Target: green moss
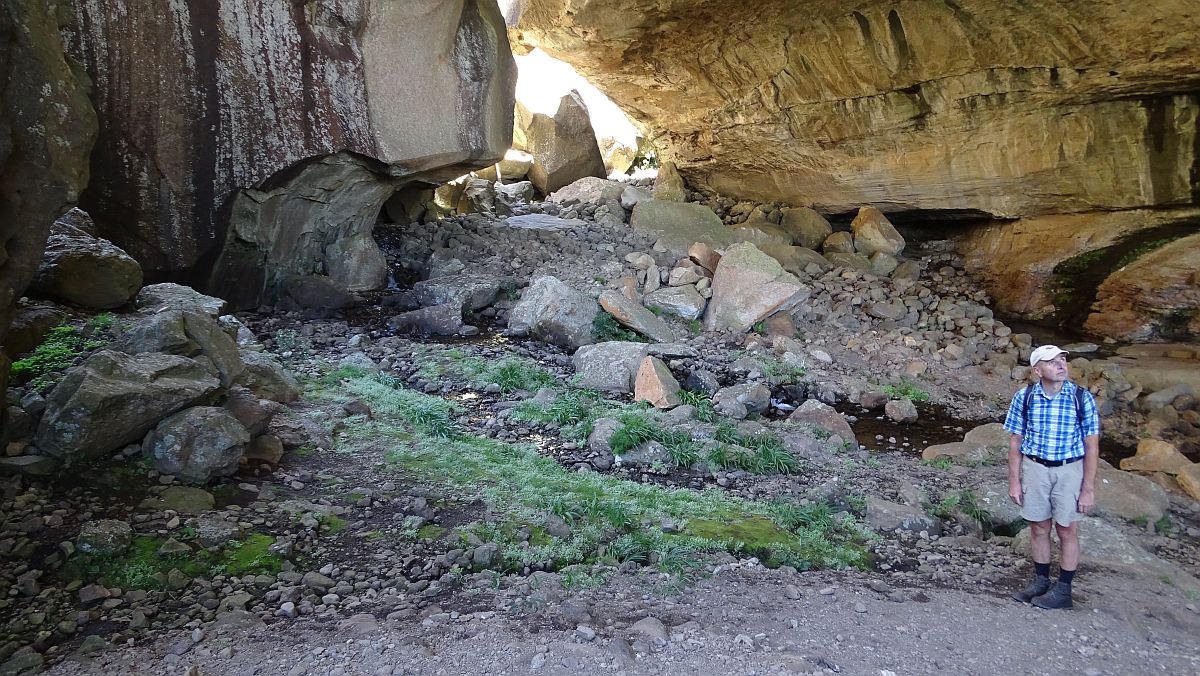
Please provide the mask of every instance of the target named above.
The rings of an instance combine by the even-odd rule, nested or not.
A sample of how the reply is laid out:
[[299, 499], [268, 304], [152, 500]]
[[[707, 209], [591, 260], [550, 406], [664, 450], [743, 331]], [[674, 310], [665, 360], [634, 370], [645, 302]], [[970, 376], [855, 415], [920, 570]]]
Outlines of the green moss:
[[747, 550], [768, 552], [772, 547], [798, 544], [795, 536], [768, 518], [760, 515], [743, 514], [720, 520], [694, 519], [688, 522], [686, 531], [699, 537], [712, 540], [741, 542]]
[[122, 554], [94, 554], [82, 553], [69, 560], [61, 571], [65, 579], [82, 579], [124, 589], [159, 589], [170, 570], [177, 569], [188, 577], [203, 577], [214, 574], [249, 575], [265, 574], [273, 575], [281, 571], [283, 559], [268, 552], [268, 548], [276, 541], [273, 537], [263, 534], [252, 534], [243, 540], [232, 542], [217, 554], [204, 550], [182, 555], [160, 556], [157, 552], [166, 539], [149, 536], [138, 536], [133, 539], [129, 548]]
[[256, 533], [249, 536], [235, 546], [226, 547], [216, 566], [222, 568], [227, 574], [240, 576], [249, 575], [275, 575], [282, 569], [283, 558], [269, 552], [269, 547], [275, 543], [275, 538], [269, 535]]
[[432, 524], [427, 524], [418, 529], [415, 536], [420, 540], [433, 541], [439, 539], [446, 533], [446, 529]]

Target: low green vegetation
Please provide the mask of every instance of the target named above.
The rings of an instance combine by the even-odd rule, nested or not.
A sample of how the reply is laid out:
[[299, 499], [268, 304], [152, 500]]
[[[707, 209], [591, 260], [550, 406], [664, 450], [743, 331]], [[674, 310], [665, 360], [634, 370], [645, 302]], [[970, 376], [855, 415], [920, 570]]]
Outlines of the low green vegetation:
[[[512, 571], [536, 564], [559, 569], [577, 564], [632, 561], [651, 564], [671, 573], [686, 572], [700, 553], [722, 551], [755, 556], [774, 565], [791, 565], [801, 569], [866, 565], [865, 534], [850, 514], [833, 515], [829, 507], [802, 506], [790, 501], [754, 502], [731, 497], [718, 490], [674, 490], [593, 473], [574, 473], [529, 447], [471, 436], [453, 428], [446, 434], [432, 434], [428, 424], [412, 416], [413, 409], [448, 412], [452, 406], [436, 398], [395, 389], [366, 374], [313, 395], [333, 399], [349, 394], [367, 401], [376, 413], [376, 419], [357, 421], [338, 439], [348, 453], [359, 447], [382, 444], [388, 448], [384, 468], [417, 483], [438, 485], [461, 496], [482, 498], [496, 518], [459, 527], [460, 535], [498, 544], [498, 562], [492, 565]], [[661, 426], [652, 411], [640, 405], [622, 405], [604, 401], [596, 392], [568, 389], [547, 406], [522, 405], [513, 414], [557, 421], [580, 432], [602, 412], [623, 421], [616, 446], [632, 447], [640, 439], [666, 439], [674, 449], [675, 462], [712, 461], [701, 455], [701, 446]], [[730, 458], [750, 456], [748, 464], [760, 468], [773, 462], [776, 471], [790, 471], [796, 462], [776, 438], [743, 436], [730, 426], [720, 428], [713, 447], [725, 449]], [[570, 535], [550, 536], [551, 515], [565, 522]], [[571, 584], [589, 584], [582, 572], [572, 574]]]
[[635, 342], [650, 342], [646, 338], [624, 327], [610, 314], [606, 312], [599, 312], [593, 323], [593, 335], [598, 342], [616, 341]]
[[120, 554], [104, 553], [80, 553], [69, 560], [62, 570], [64, 579], [94, 580], [106, 586], [128, 589], [158, 589], [167, 587], [169, 571], [176, 569], [187, 578], [216, 575], [275, 575], [281, 570], [283, 559], [269, 552], [269, 547], [276, 541], [270, 535], [254, 533], [244, 539], [229, 543], [217, 554], [204, 549], [186, 554], [163, 556], [157, 552], [166, 540], [150, 536], [136, 536], [126, 551]]
[[48, 390], [61, 380], [64, 371], [72, 366], [84, 354], [104, 346], [111, 339], [111, 331], [115, 324], [115, 316], [110, 313], [104, 313], [91, 318], [81, 325], [65, 323], [50, 329], [45, 338], [29, 355], [12, 363], [10, 369], [10, 378], [16, 383], [27, 383], [38, 391]]
[[896, 399], [908, 399], [914, 401], [928, 401], [931, 395], [914, 382], [906, 378], [898, 384], [882, 386], [881, 390], [891, 398]]
[[931, 460], [926, 460], [922, 461], [925, 465], [942, 470], [948, 470], [954, 464], [950, 457], [940, 456]]
[[414, 360], [422, 364], [417, 374], [423, 379], [437, 381], [447, 378], [457, 378], [469, 382], [472, 386], [481, 388], [494, 383], [505, 394], [521, 390], [533, 391], [558, 384], [557, 377], [531, 360], [512, 356], [496, 361], [489, 361], [481, 358], [467, 356], [460, 348], [440, 348], [436, 346], [427, 346], [414, 353]]
[[942, 519], [951, 519], [958, 513], [980, 522], [985, 527], [989, 526], [990, 518], [987, 512], [979, 503], [977, 498], [970, 489], [964, 489], [946, 497], [939, 502], [929, 506], [930, 513]]
[[803, 367], [786, 363], [777, 359], [761, 359], [762, 372], [772, 386], [791, 384], [801, 382], [806, 372]]
[[710, 398], [706, 395], [685, 390], [680, 390], [679, 395], [682, 404], [692, 406], [695, 410], [695, 416], [698, 421], [705, 423], [712, 423], [716, 421], [718, 417], [714, 406]]

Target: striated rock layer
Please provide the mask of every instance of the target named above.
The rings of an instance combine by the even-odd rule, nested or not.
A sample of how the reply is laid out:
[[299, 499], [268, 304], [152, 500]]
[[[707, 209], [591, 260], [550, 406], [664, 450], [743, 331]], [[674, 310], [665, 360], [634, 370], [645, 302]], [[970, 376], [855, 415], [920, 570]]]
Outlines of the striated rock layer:
[[1006, 218], [1046, 214], [1196, 203], [1197, 143], [1200, 114], [1200, 15], [1193, 0], [1164, 0], [1138, 4], [1135, 12], [1122, 0], [1093, 0], [1014, 3], [1009, 0], [960, 0], [940, 2], [734, 0], [528, 0], [510, 38], [523, 48], [539, 47], [576, 67], [649, 130], [664, 159], [673, 160], [691, 185], [743, 198], [785, 201], [829, 212], [848, 212], [866, 203], [895, 210], [949, 210]]
[[[510, 143], [515, 69], [495, 0], [335, 0], [330, 2], [266, 0], [74, 0], [75, 24], [67, 33], [70, 49], [86, 64], [102, 129], [92, 161], [94, 180], [81, 201], [104, 235], [135, 256], [151, 276], [203, 277], [225, 235], [229, 213], [252, 224], [234, 222], [229, 226], [235, 261], [228, 269], [257, 268], [248, 283], [258, 284], [284, 273], [305, 273], [313, 260], [282, 261], [260, 242], [275, 235], [294, 236], [301, 227], [281, 219], [354, 220], [373, 209], [372, 219], [393, 189], [416, 178], [437, 181], [498, 160]], [[243, 280], [217, 277], [213, 289], [250, 295]], [[348, 173], [358, 189], [307, 180], [338, 180]], [[370, 170], [328, 170], [329, 156], [339, 165], [357, 164]], [[346, 271], [321, 271], [353, 288], [362, 280], [341, 280]], [[319, 252], [318, 266], [345, 253], [340, 251]], [[239, 189], [253, 189], [236, 209], [231, 204]], [[381, 187], [367, 191], [363, 172]], [[341, 225], [361, 236], [361, 223]], [[328, 243], [334, 239], [319, 231], [312, 238]], [[312, 253], [312, 247], [300, 243], [297, 252]], [[268, 300], [276, 290], [268, 286], [261, 292]]]

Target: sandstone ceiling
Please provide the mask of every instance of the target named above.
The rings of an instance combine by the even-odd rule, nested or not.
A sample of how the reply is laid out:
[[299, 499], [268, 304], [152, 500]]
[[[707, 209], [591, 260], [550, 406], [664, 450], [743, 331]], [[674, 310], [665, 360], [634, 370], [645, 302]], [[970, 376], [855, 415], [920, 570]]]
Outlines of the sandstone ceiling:
[[762, 0], [524, 0], [510, 38], [517, 50], [537, 47], [573, 65], [644, 126], [665, 159], [674, 160], [689, 183], [746, 199], [781, 200], [839, 213], [869, 202], [889, 210], [949, 210], [1005, 218], [1047, 214], [1197, 203], [1200, 167], [1200, 5], [1194, 0], [1041, 0], [1033, 2], [1014, 0]]

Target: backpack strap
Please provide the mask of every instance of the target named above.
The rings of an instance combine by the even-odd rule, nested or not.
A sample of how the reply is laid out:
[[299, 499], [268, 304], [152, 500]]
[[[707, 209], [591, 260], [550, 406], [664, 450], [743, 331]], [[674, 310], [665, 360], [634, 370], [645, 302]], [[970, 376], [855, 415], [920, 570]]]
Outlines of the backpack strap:
[[1022, 435], [1025, 436], [1029, 426], [1029, 417], [1031, 409], [1031, 396], [1033, 388], [1033, 384], [1031, 383], [1024, 388], [1023, 411], [1023, 430]]

